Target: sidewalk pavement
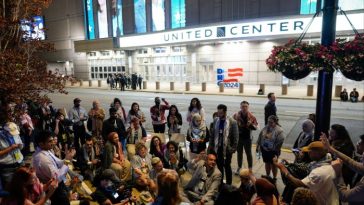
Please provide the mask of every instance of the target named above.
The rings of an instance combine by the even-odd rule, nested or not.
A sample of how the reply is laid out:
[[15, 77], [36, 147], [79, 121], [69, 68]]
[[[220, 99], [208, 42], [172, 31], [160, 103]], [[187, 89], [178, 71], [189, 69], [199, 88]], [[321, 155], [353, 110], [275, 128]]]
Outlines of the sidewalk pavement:
[[[261, 97], [266, 98], [266, 95], [270, 92], [274, 92], [276, 96], [280, 98], [293, 99], [307, 99], [309, 100], [316, 99], [317, 91], [317, 87], [318, 86], [314, 85], [313, 92], [313, 96], [307, 96], [308, 86], [288, 86], [286, 95], [282, 95], [282, 86], [268, 85], [265, 86], [265, 91], [264, 95], [258, 95], [257, 93], [260, 87], [259, 85], [244, 85], [243, 93], [239, 93], [239, 88], [224, 88], [224, 92], [219, 92], [219, 87], [215, 84], [210, 83], [206, 84], [206, 91], [202, 91], [202, 84], [196, 84], [190, 83], [190, 90], [186, 91], [184, 82], [174, 82], [174, 89], [171, 91], [170, 82], [160, 82], [160, 88], [158, 91], [156, 88], [156, 82], [146, 82], [146, 89], [137, 89], [132, 92], [147, 92], [162, 93], [185, 94], [195, 94], [212, 95], [235, 96], [257, 97]], [[91, 87], [89, 84], [89, 81], [83, 81], [81, 87], [79, 82], [73, 85], [69, 82], [67, 82], [66, 87], [83, 88], [102, 89], [106, 90], [110, 90], [110, 88], [106, 82], [107, 81], [101, 81], [101, 87], [98, 86], [98, 81], [94, 80], [93, 79]], [[340, 97], [335, 97], [335, 87], [333, 87], [332, 95], [332, 100], [340, 101]], [[364, 86], [357, 86], [357, 90], [361, 96], [364, 92]], [[356, 86], [352, 85], [352, 87], [345, 87], [349, 93]], [[133, 91], [130, 89], [126, 89], [126, 91]]]

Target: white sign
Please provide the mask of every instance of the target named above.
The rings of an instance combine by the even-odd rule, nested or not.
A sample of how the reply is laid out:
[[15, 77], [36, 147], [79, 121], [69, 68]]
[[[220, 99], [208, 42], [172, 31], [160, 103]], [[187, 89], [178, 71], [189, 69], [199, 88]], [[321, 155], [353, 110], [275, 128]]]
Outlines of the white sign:
[[[306, 17], [292, 18], [269, 20], [249, 22], [244, 22], [224, 25], [220, 25], [187, 29], [180, 29], [172, 31], [152, 33], [141, 35], [127, 36], [119, 38], [119, 44], [120, 48], [128, 48], [148, 46], [165, 45], [171, 44], [204, 41], [235, 39], [240, 39], [255, 37], [253, 38], [273, 37], [283, 35], [290, 35], [301, 34], [311, 19], [311, 15]], [[364, 20], [364, 13], [358, 13], [347, 15], [357, 30], [364, 29], [363, 18]], [[338, 15], [336, 29], [338, 31], [342, 31], [353, 30], [346, 18], [342, 15]], [[322, 16], [315, 18], [307, 33], [316, 33], [321, 32], [322, 26]]]

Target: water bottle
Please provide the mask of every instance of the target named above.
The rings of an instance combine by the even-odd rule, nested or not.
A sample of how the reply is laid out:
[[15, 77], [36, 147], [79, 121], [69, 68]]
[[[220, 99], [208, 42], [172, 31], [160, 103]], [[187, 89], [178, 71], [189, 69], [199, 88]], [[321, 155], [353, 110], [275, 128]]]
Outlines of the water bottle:
[[259, 161], [261, 157], [261, 153], [259, 151], [257, 152], [256, 153], [256, 157], [258, 161]]

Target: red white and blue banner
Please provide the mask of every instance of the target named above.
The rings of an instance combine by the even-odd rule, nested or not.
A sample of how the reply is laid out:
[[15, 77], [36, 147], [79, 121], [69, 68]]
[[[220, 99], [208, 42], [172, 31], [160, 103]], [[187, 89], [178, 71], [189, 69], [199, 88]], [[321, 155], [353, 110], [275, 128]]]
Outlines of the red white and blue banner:
[[229, 88], [238, 88], [239, 86], [240, 80], [243, 75], [243, 68], [227, 68], [229, 69], [221, 68], [217, 68], [217, 85], [218, 85], [222, 82], [224, 83], [224, 87]]

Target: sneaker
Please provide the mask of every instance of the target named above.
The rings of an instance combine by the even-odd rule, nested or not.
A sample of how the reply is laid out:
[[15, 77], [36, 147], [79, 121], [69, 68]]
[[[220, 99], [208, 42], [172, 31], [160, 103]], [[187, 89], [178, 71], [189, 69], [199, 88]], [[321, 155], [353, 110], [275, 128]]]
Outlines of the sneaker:
[[235, 173], [235, 175], [239, 175], [240, 171], [241, 168], [238, 167]]

